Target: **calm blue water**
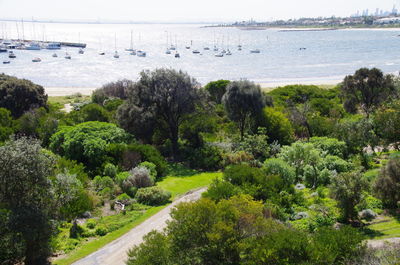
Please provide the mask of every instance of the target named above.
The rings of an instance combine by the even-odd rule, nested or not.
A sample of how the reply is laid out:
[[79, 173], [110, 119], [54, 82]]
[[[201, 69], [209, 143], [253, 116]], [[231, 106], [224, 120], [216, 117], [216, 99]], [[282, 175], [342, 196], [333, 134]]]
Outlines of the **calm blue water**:
[[[31, 80], [46, 87], [97, 87], [107, 82], [123, 78], [137, 79], [139, 72], [144, 69], [153, 69], [159, 67], [169, 67], [186, 71], [203, 84], [211, 80], [224, 79], [235, 80], [245, 78], [261, 83], [275, 84], [299, 82], [318, 82], [337, 81], [361, 67], [378, 67], [387, 72], [395, 72], [400, 70], [400, 30], [347, 30], [312, 32], [280, 32], [276, 30], [254, 31], [245, 31], [232, 28], [201, 28], [201, 25], [164, 25], [156, 24], [134, 25], [80, 24], [24, 23], [25, 38], [45, 39], [51, 41], [86, 42], [88, 46], [84, 55], [78, 55], [78, 49], [71, 48], [67, 50], [72, 56], [72, 60], [64, 59], [65, 49], [57, 51], [59, 58], [52, 58], [53, 51], [46, 50], [36, 51], [15, 51], [17, 58], [12, 60], [10, 65], [0, 65], [0, 72]], [[229, 46], [233, 55], [220, 58], [214, 56], [215, 52], [202, 50], [206, 46], [213, 48], [214, 38], [220, 47], [223, 39], [225, 48]], [[176, 39], [181, 58], [177, 59], [170, 55], [165, 55], [167, 31], [172, 37], [172, 43]], [[22, 36], [22, 30], [20, 22], [17, 30], [16, 23], [3, 23], [4, 33], [8, 38]], [[130, 47], [130, 33], [133, 29], [134, 48], [146, 50], [148, 56], [144, 58], [129, 55], [124, 49]], [[193, 40], [192, 49], [199, 49], [204, 55], [192, 54], [191, 50], [187, 50], [183, 47], [189, 44]], [[119, 59], [112, 58], [115, 48], [115, 34], [117, 41], [116, 45], [120, 55]], [[42, 63], [31, 63], [32, 57], [41, 57]], [[261, 49], [261, 54], [250, 54], [249, 49]], [[105, 56], [97, 55], [100, 48], [106, 52]], [[243, 47], [243, 51], [238, 51], [239, 38]], [[0, 54], [0, 62], [6, 59], [6, 54]], [[298, 50], [305, 46], [306, 50]]]

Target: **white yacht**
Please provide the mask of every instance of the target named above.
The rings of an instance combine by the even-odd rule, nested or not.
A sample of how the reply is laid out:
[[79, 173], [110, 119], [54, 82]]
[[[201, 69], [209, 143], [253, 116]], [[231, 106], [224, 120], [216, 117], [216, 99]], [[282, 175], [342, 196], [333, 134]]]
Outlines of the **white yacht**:
[[171, 50], [168, 48], [167, 47], [165, 54], [169, 54], [167, 55], [171, 54]]
[[84, 49], [80, 48], [78, 52], [80, 54], [84, 54]]
[[32, 62], [41, 62], [41, 59], [38, 57], [36, 57], [32, 59]]
[[196, 50], [193, 50], [192, 53], [195, 54], [200, 54], [200, 51]]
[[41, 48], [40, 44], [35, 42], [32, 42], [30, 43], [26, 46], [26, 50], [41, 50]]
[[52, 56], [53, 57], [55, 58], [58, 57], [57, 53], [53, 53]]
[[221, 52], [216, 54], [215, 53], [215, 57], [222, 57], [225, 55]]
[[119, 55], [117, 51], [116, 50], [113, 56], [114, 58], [118, 59], [119, 57]]
[[180, 55], [178, 51], [176, 51], [175, 56], [174, 54], [175, 58], [180, 58]]
[[231, 51], [228, 49], [226, 53], [227, 56], [232, 55]]
[[130, 53], [130, 55], [136, 55], [136, 50], [132, 50]]
[[204, 50], [210, 50], [210, 48], [208, 47], [204, 47]]
[[[133, 48], [133, 33], [131, 29], [131, 35], [130, 48], [126, 48], [125, 51], [134, 52], [135, 50]], [[132, 52], [131, 55], [133, 55]]]
[[101, 55], [105, 55], [105, 52], [103, 51], [99, 51], [99, 53], [97, 54]]
[[67, 51], [64, 58], [69, 60], [73, 58], [71, 56]]
[[3, 64], [10, 64], [10, 61], [9, 60], [5, 60], [4, 62], [3, 60]]

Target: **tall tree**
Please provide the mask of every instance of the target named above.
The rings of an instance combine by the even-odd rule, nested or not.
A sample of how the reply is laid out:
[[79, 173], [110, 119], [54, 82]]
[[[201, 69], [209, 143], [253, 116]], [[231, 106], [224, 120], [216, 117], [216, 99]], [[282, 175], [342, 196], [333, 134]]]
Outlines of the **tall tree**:
[[159, 128], [165, 127], [168, 133], [168, 137], [172, 144], [174, 158], [177, 159], [179, 151], [178, 149], [179, 127], [184, 120], [185, 116], [194, 112], [196, 104], [200, 98], [200, 94], [198, 89], [199, 85], [197, 81], [184, 72], [171, 69], [157, 69], [153, 71], [143, 71], [140, 75], [140, 79], [129, 92], [128, 101], [118, 109], [118, 119], [121, 125], [127, 130], [139, 137], [151, 136], [152, 130], [154, 130], [154, 126], [148, 126], [148, 124], [154, 125], [157, 124]]
[[354, 75], [346, 76], [340, 88], [344, 98], [344, 107], [347, 111], [352, 113], [356, 112], [358, 107], [369, 117], [372, 111], [383, 102], [393, 96], [395, 96], [397, 92], [394, 85], [393, 76], [391, 75], [384, 75], [381, 70], [374, 68], [370, 69], [366, 68], [362, 68], [357, 70]]
[[251, 123], [261, 116], [263, 107], [265, 106], [265, 100], [261, 90], [260, 86], [252, 82], [245, 80], [240, 81], [235, 81], [230, 83], [227, 88], [227, 92], [223, 95], [222, 101], [228, 114], [228, 117], [233, 121], [237, 123], [240, 131], [240, 134], [242, 141], [244, 136], [245, 131], [249, 128]]
[[57, 204], [53, 198], [52, 185], [49, 176], [53, 173], [54, 161], [52, 157], [47, 153], [42, 151], [40, 144], [37, 141], [26, 138], [8, 141], [4, 146], [0, 147], [0, 206], [9, 211], [8, 221], [7, 225], [13, 233], [20, 234], [24, 242], [25, 256], [24, 263], [28, 265], [37, 265], [48, 264], [48, 258], [50, 254], [50, 240], [53, 230], [51, 220], [57, 209]]
[[391, 208], [400, 208], [400, 157], [395, 157], [390, 159], [386, 166], [381, 169], [379, 176], [374, 186], [374, 189], [378, 196], [385, 204], [387, 206]]

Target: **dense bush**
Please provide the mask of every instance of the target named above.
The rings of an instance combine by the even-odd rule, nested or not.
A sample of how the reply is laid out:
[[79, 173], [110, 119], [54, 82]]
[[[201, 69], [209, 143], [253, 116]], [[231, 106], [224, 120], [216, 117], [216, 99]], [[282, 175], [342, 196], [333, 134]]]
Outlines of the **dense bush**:
[[128, 91], [132, 89], [134, 82], [130, 80], [125, 79], [114, 82], [111, 82], [104, 85], [100, 88], [93, 91], [92, 96], [92, 101], [98, 104], [102, 104], [109, 98], [115, 98], [126, 99], [127, 97]]
[[382, 168], [376, 181], [374, 188], [378, 196], [384, 203], [387, 207], [394, 208], [400, 208], [400, 157], [395, 157], [390, 159], [386, 166]]
[[208, 170], [217, 170], [221, 168], [222, 160], [222, 156], [220, 151], [216, 146], [206, 145], [198, 149], [188, 148], [185, 151], [185, 158], [189, 163], [190, 167], [197, 169]]
[[336, 156], [343, 158], [347, 156], [347, 148], [346, 143], [335, 138], [321, 137], [311, 137], [309, 140], [310, 144], [311, 143], [316, 147], [326, 152], [331, 155]]
[[42, 86], [35, 84], [30, 81], [24, 79], [20, 79], [2, 74], [0, 74], [0, 108], [5, 108], [11, 111], [13, 117], [18, 118], [25, 112], [32, 109], [42, 107], [47, 107], [47, 96]]
[[220, 80], [216, 81], [210, 82], [203, 88], [210, 94], [211, 99], [218, 104], [221, 104], [222, 98], [225, 93], [226, 93], [226, 89], [228, 85], [231, 82], [228, 80]]
[[69, 113], [68, 118], [72, 120], [75, 124], [80, 123], [91, 121], [108, 122], [110, 121], [110, 115], [107, 111], [106, 109], [99, 105], [94, 103], [90, 104], [87, 104], [78, 110], [73, 111]]
[[150, 171], [145, 167], [140, 166], [134, 168], [129, 172], [130, 174], [123, 182], [122, 186], [124, 191], [129, 191], [131, 187], [142, 188], [149, 187], [154, 185], [154, 180], [150, 174]]
[[294, 135], [294, 131], [290, 122], [286, 115], [275, 108], [271, 107], [265, 107], [263, 110], [262, 120], [261, 121], [261, 125], [266, 128], [266, 132], [268, 139], [270, 143], [276, 141], [283, 145], [293, 143]]
[[224, 179], [235, 185], [242, 185], [246, 183], [252, 184], [256, 183], [260, 183], [262, 178], [263, 178], [263, 173], [261, 169], [252, 167], [247, 165], [232, 165], [225, 169], [224, 174]]
[[171, 193], [163, 190], [162, 188], [154, 186], [154, 187], [143, 188], [139, 189], [138, 190], [135, 196], [135, 198], [138, 202], [143, 204], [155, 206], [164, 204], [168, 202], [171, 197]]
[[13, 125], [13, 120], [10, 111], [4, 108], [0, 108], [0, 142], [3, 142], [8, 139], [13, 132], [14, 132]]
[[78, 161], [86, 165], [88, 170], [94, 171], [104, 163], [107, 159], [107, 153], [106, 151], [109, 144], [116, 143], [123, 143], [128, 141], [129, 135], [124, 130], [117, 127], [116, 125], [102, 122], [93, 121], [91, 122], [82, 123], [74, 126], [68, 126], [60, 128], [60, 130], [51, 137], [50, 144], [51, 150], [69, 159]]
[[120, 165], [123, 170], [129, 170], [135, 167], [141, 163], [147, 161], [152, 163], [156, 165], [157, 176], [158, 178], [164, 176], [167, 172], [167, 163], [165, 159], [155, 147], [150, 145], [130, 144], [131, 145], [121, 144], [111, 144], [107, 149], [107, 153], [114, 159], [115, 163]]
[[273, 175], [279, 175], [287, 185], [296, 184], [294, 183], [295, 177], [295, 169], [292, 167], [287, 163], [281, 159], [275, 158], [270, 158], [272, 159], [268, 159], [264, 162], [263, 169], [265, 170], [266, 174]]

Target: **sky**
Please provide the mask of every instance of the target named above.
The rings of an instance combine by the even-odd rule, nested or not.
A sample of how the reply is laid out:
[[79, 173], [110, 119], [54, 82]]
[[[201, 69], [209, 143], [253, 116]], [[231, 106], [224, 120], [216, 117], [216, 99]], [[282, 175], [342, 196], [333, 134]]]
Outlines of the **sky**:
[[146, 22], [229, 22], [247, 20], [252, 18], [258, 21], [264, 21], [274, 19], [284, 19], [304, 17], [333, 16], [347, 16], [366, 9], [375, 12], [376, 8], [387, 10], [391, 10], [394, 4], [400, 9], [400, 0], [203, 0], [199, 1], [187, 0], [74, 0], [62, 1], [58, 0], [0, 0], [0, 19], [19, 18], [29, 19], [33, 18], [38, 20], [49, 19], [55, 20], [59, 19], [78, 20], [104, 20]]

